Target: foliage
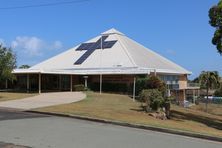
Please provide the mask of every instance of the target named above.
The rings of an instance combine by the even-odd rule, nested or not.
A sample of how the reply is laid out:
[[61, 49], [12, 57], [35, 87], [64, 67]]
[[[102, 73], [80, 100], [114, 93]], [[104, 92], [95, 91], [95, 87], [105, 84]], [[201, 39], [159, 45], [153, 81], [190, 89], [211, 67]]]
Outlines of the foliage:
[[222, 82], [220, 85], [220, 89], [219, 87], [215, 92], [214, 95], [218, 97], [222, 97]]
[[210, 8], [209, 12], [209, 16], [210, 20], [209, 22], [211, 26], [216, 28], [214, 35], [212, 39], [213, 46], [214, 45], [216, 45], [216, 47], [220, 55], [222, 55], [222, 0], [220, 0], [220, 2], [216, 5]]
[[219, 82], [220, 78], [218, 72], [216, 71], [202, 71], [202, 72], [199, 77], [201, 85], [203, 88], [215, 89], [219, 88], [220, 84]]
[[171, 102], [172, 99], [173, 98], [169, 97], [164, 100], [164, 104], [166, 116], [169, 120], [170, 117], [170, 114]]
[[[145, 89], [143, 90], [142, 90], [139, 96], [141, 102], [145, 102], [146, 106], [145, 109], [146, 112], [147, 110], [147, 112], [151, 110], [150, 105], [150, 99], [149, 98], [150, 94], [150, 90], [146, 89]], [[143, 105], [142, 106], [143, 108]]]
[[84, 91], [85, 90], [85, 86], [82, 84], [77, 84], [79, 85], [74, 85], [74, 91]]
[[195, 83], [199, 83], [199, 77], [197, 77], [195, 78], [190, 82]]
[[137, 78], [136, 85], [136, 95], [140, 94], [141, 93], [143, 89], [158, 89], [163, 95], [166, 91], [166, 87], [165, 83], [156, 76], [152, 76], [148, 77], [142, 78]]
[[15, 79], [15, 76], [11, 73], [14, 68], [16, 68], [16, 56], [10, 48], [2, 47], [4, 46], [0, 45], [0, 83], [6, 80], [11, 80], [11, 81]]
[[147, 86], [148, 77], [140, 78], [140, 77], [136, 79], [136, 90], [135, 94], [138, 95], [142, 92], [143, 89], [148, 89]]
[[156, 76], [150, 76], [147, 82], [147, 88], [152, 89], [158, 89], [163, 95], [166, 91], [166, 87], [165, 83]]
[[207, 113], [208, 99], [209, 93], [209, 89], [218, 88], [219, 84], [220, 84], [219, 81], [220, 80], [218, 72], [214, 71], [202, 71], [202, 72], [199, 77], [200, 79], [201, 86], [205, 86], [203, 87], [206, 88], [207, 95], [206, 106], [206, 111]]
[[[128, 87], [127, 84], [123, 83], [111, 83], [106, 82], [102, 83], [102, 90], [108, 92], [126, 92], [128, 91]], [[89, 86], [91, 90], [95, 91], [99, 91], [100, 89], [100, 83], [91, 83]]]
[[143, 89], [140, 95], [141, 100], [143, 100], [146, 104], [146, 111], [150, 111], [149, 110], [150, 107], [151, 109], [156, 111], [157, 110], [161, 107], [163, 107], [164, 103], [164, 99], [161, 92], [157, 89], [145, 89], [144, 91]]
[[18, 68], [21, 69], [27, 69], [31, 67], [28, 65], [22, 65]]

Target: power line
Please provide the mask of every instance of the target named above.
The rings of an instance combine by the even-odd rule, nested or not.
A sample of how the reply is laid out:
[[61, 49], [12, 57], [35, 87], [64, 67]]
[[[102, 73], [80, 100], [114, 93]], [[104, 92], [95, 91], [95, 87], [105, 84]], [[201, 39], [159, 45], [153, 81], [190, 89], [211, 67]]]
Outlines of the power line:
[[51, 3], [39, 4], [30, 5], [16, 6], [4, 7], [0, 7], [0, 10], [3, 10], [16, 9], [30, 8], [43, 7], [51, 6], [64, 5], [77, 3], [81, 3], [86, 2], [91, 0], [74, 0], [72, 1], [58, 2]]

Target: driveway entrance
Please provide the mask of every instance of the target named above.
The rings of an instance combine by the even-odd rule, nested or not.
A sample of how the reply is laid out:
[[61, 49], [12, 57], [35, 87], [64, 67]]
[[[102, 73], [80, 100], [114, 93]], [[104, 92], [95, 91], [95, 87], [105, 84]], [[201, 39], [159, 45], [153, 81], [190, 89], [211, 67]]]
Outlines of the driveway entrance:
[[9, 101], [0, 102], [0, 107], [12, 108], [16, 109], [29, 110], [31, 109], [43, 107], [57, 105], [71, 103], [79, 101], [85, 98], [86, 96], [84, 93], [80, 92], [57, 92], [55, 93], [43, 93], [39, 95], [27, 98], [17, 100], [13, 100]]

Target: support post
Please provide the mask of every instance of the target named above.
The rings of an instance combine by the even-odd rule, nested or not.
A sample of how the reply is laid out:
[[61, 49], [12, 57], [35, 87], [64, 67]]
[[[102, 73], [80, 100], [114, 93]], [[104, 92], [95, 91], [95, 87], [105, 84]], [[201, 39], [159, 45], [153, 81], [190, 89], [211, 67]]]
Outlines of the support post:
[[41, 92], [41, 73], [39, 73], [39, 95]]
[[100, 73], [100, 94], [102, 94], [102, 68], [101, 68], [102, 62], [102, 58], [103, 44], [103, 35], [101, 35], [101, 46], [100, 59], [100, 71], [101, 69]]
[[61, 80], [61, 75], [59, 75], [59, 91], [63, 90], [62, 89], [61, 84], [62, 78]]
[[186, 99], [186, 89], [184, 89], [183, 92], [184, 100], [183, 101], [187, 100]]
[[73, 88], [72, 79], [72, 75], [70, 75], [70, 90], [72, 93], [73, 89], [72, 86]]
[[29, 74], [27, 74], [27, 93], [28, 93], [30, 88], [29, 81]]
[[195, 90], [193, 88], [193, 102], [195, 105]]
[[6, 89], [8, 89], [8, 79], [6, 79], [5, 86]]
[[170, 97], [171, 95], [171, 90], [170, 90], [168, 85], [167, 93], [167, 97]]
[[134, 76], [133, 91], [133, 101], [135, 101], [135, 90], [136, 88], [135, 89], [136, 85], [135, 82], [136, 84], [136, 77]]
[[154, 69], [154, 76], [157, 76], [156, 69]]
[[85, 88], [89, 87], [88, 86], [88, 83], [87, 82], [88, 76], [84, 76], [84, 78]]
[[100, 95], [102, 92], [102, 74], [100, 74]]

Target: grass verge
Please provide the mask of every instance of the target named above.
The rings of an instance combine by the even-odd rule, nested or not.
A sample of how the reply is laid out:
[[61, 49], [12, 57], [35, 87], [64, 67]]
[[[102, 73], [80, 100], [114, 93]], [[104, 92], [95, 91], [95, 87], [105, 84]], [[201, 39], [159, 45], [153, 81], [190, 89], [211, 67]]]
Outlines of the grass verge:
[[212, 136], [222, 137], [222, 117], [217, 115], [208, 114], [199, 110], [184, 108], [172, 105], [172, 119], [168, 120], [162, 120], [156, 119], [148, 115], [148, 114], [141, 110], [139, 102], [133, 102], [132, 99], [125, 95], [109, 94], [104, 93], [100, 95], [99, 93], [87, 92], [87, 98], [79, 102], [68, 104], [61, 105], [42, 108], [36, 109], [36, 111], [41, 111], [55, 113], [59, 113], [71, 115], [77, 115], [103, 119], [110, 120], [125, 122], [133, 124], [139, 124], [164, 128], [179, 130]]
[[21, 99], [29, 97], [37, 95], [34, 93], [21, 93], [7, 92], [0, 92], [0, 102], [3, 101], [7, 101], [12, 100]]

